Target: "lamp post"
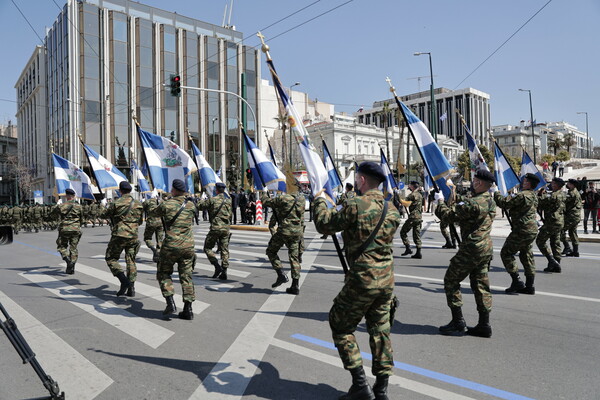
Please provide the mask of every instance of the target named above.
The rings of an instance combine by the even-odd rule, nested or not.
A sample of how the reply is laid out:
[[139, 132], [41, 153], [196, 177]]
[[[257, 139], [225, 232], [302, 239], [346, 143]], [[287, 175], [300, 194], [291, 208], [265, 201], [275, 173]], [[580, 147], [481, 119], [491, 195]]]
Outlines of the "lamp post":
[[529, 96], [530, 108], [530, 114], [531, 122], [530, 120], [532, 140], [533, 152], [533, 160], [534, 164], [538, 164], [536, 162], [536, 152], [535, 143], [534, 126], [534, 122], [532, 106], [532, 99], [531, 90], [527, 89], [518, 89], [519, 91], [528, 92]]
[[214, 117], [213, 119], [212, 117], [212, 140], [213, 160], [213, 168], [216, 168], [216, 156], [215, 137], [215, 130], [214, 125], [215, 123], [218, 119], [218, 117]]
[[[290, 170], [292, 170], [293, 172], [292, 147], [292, 130], [290, 126], [289, 133], [289, 158]], [[300, 82], [295, 82], [294, 84], [290, 86], [289, 91], [289, 96], [291, 103], [292, 101], [292, 88], [301, 84]], [[298, 124], [301, 121], [297, 121]]]
[[589, 160], [590, 156], [590, 148], [589, 144], [590, 144], [589, 140], [588, 121], [588, 112], [577, 112], [577, 114], [585, 114], [586, 122], [586, 147], [587, 157]]
[[426, 54], [429, 56], [430, 72], [431, 83], [430, 84], [431, 109], [430, 116], [430, 129], [432, 129], [432, 133], [435, 140], [437, 144], [437, 121], [436, 114], [437, 116], [434, 91], [434, 87], [432, 65], [432, 59], [431, 52], [415, 52], [413, 56], [418, 56]]

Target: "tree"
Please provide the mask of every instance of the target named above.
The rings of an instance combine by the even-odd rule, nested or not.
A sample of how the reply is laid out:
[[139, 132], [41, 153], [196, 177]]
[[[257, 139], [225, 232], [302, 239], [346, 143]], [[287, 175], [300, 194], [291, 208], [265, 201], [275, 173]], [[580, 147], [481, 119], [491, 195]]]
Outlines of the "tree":
[[541, 162], [548, 162], [548, 164], [551, 164], [555, 159], [555, 155], [547, 154], [545, 154], [541, 156]]
[[555, 157], [557, 153], [557, 151], [561, 148], [562, 148], [563, 143], [562, 142], [559, 138], [555, 137], [556, 138], [549, 138], [548, 141], [548, 147], [553, 149], [554, 153]]
[[19, 195], [21, 202], [32, 197], [32, 192], [34, 176], [34, 172], [33, 169], [26, 167], [19, 158], [17, 154], [7, 154], [6, 159], [8, 166], [10, 179], [15, 179], [18, 185]]
[[[468, 149], [459, 156], [457, 166], [458, 171], [465, 179], [470, 180], [471, 167], [471, 163]], [[478, 147], [482, 155], [490, 170], [493, 170], [494, 164], [494, 157], [491, 151], [486, 147], [486, 146], [482, 145]]]
[[571, 147], [576, 144], [576, 141], [574, 135], [571, 133], [569, 133], [564, 135], [562, 143], [565, 148], [566, 146], [567, 152], [570, 156], [571, 153], [570, 152]]
[[562, 151], [560, 151], [556, 157], [556, 160], [561, 161], [568, 161], [571, 157], [569, 152], [564, 150]]

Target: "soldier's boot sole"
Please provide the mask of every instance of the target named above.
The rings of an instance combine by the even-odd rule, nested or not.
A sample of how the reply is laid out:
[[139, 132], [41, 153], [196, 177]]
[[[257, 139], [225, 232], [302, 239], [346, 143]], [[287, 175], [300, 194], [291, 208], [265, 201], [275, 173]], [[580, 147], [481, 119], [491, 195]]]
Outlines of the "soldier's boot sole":
[[474, 327], [470, 328], [467, 329], [467, 335], [485, 338], [490, 338], [492, 335], [492, 329], [490, 325], [488, 324], [479, 324]]

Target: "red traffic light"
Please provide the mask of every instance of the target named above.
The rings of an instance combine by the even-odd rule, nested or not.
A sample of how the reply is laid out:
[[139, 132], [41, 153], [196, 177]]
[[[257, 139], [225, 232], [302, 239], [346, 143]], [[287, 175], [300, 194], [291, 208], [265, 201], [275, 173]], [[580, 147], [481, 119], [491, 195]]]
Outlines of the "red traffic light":
[[170, 77], [170, 92], [172, 96], [179, 97], [181, 92], [181, 79], [180, 75], [171, 74]]
[[175, 76], [173, 78], [174, 83], [175, 82], [179, 82], [181, 78], [180, 77], [179, 75]]

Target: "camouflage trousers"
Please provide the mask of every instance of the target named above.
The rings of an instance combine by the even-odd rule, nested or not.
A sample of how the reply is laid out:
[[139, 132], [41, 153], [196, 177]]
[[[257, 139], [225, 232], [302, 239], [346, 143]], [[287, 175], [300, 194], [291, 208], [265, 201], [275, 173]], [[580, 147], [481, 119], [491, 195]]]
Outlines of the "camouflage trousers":
[[567, 242], [567, 233], [568, 231], [570, 241], [574, 245], [579, 245], [579, 240], [577, 232], [577, 228], [581, 220], [580, 218], [578, 219], [572, 219], [574, 220], [565, 219], [564, 227], [561, 233], [561, 242]]
[[403, 243], [405, 247], [409, 247], [410, 243], [408, 239], [408, 232], [412, 229], [413, 240], [417, 248], [421, 248], [422, 244], [421, 239], [421, 235], [422, 219], [408, 218], [404, 223], [400, 231], [400, 236]]
[[[560, 262], [561, 258], [562, 244], [561, 246], [560, 237], [563, 227], [564, 226], [549, 226], [545, 223], [539, 230], [538, 237], [537, 235], [536, 243], [540, 251], [543, 255], [547, 257], [551, 255], [558, 261]], [[549, 249], [546, 243], [550, 239], [550, 247]]]
[[188, 249], [176, 249], [163, 247], [160, 252], [159, 261], [157, 267], [157, 273], [156, 277], [159, 283], [163, 297], [174, 296], [174, 290], [172, 278], [174, 264], [177, 263], [179, 279], [182, 287], [184, 301], [193, 302], [195, 299], [195, 292], [192, 275], [196, 261], [196, 255], [193, 247]]
[[125, 238], [117, 236], [112, 236], [108, 244], [105, 256], [105, 259], [110, 270], [113, 276], [117, 276], [120, 272], [123, 272], [122, 268], [119, 262], [119, 259], [122, 252], [125, 251], [126, 271], [127, 276], [131, 282], [135, 282], [137, 277], [137, 271], [135, 259], [136, 256], [140, 247], [140, 241], [136, 238]]
[[218, 263], [216, 255], [212, 249], [217, 245], [219, 251], [221, 255], [221, 268], [227, 269], [229, 265], [229, 237], [230, 233], [228, 230], [220, 231], [214, 230], [210, 230], [207, 235], [205, 239], [203, 250], [212, 264]]
[[447, 242], [451, 242], [451, 236], [449, 230], [449, 223], [443, 220], [441, 220], [440, 223], [440, 230], [442, 235]]
[[300, 261], [300, 248], [302, 239], [301, 235], [290, 236], [281, 234], [278, 230], [271, 238], [266, 249], [266, 253], [272, 265], [273, 269], [278, 270], [282, 269], [282, 263], [278, 255], [278, 252], [284, 244], [288, 249], [288, 254], [291, 266], [291, 274], [293, 279], [299, 279], [301, 267]]
[[77, 247], [82, 234], [81, 231], [68, 231], [64, 232], [60, 232], [56, 241], [57, 246], [57, 250], [61, 255], [61, 257], [65, 257], [69, 258], [73, 262], [77, 262], [78, 256], [78, 251]]
[[372, 373], [376, 376], [393, 374], [393, 352], [390, 337], [390, 311], [393, 294], [393, 288], [381, 289], [370, 289], [358, 288], [346, 283], [336, 298], [329, 314], [329, 322], [332, 333], [332, 337], [345, 369], [349, 370], [362, 366], [362, 357], [354, 333], [361, 320], [365, 317], [372, 357]]
[[447, 303], [450, 308], [455, 308], [462, 307], [463, 303], [460, 288], [460, 284], [468, 275], [470, 279], [470, 285], [474, 295], [478, 312], [490, 312], [492, 307], [492, 297], [490, 292], [488, 272], [492, 256], [482, 256], [473, 251], [466, 250], [462, 245], [455, 256], [450, 260], [450, 264], [444, 276], [444, 288], [446, 295]]
[[157, 249], [161, 249], [160, 248], [164, 239], [164, 230], [162, 224], [148, 224], [146, 221], [146, 226], [144, 232], [143, 238], [146, 245], [149, 248], [154, 246], [153, 237], [156, 236], [157, 243], [156, 246]]
[[538, 232], [513, 231], [508, 236], [502, 248], [500, 253], [502, 261], [508, 273], [518, 273], [518, 266], [516, 262], [515, 255], [518, 251], [519, 255], [519, 258], [523, 266], [526, 277], [535, 275], [535, 263], [533, 255], [532, 246]]

